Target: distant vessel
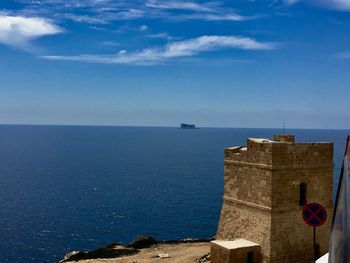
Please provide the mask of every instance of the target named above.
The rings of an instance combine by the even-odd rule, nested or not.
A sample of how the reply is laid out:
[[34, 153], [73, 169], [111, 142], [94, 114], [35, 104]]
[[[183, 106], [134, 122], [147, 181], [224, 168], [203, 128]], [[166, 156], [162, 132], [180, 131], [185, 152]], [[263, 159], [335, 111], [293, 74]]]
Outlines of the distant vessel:
[[189, 124], [181, 123], [180, 128], [183, 129], [199, 129], [193, 124]]

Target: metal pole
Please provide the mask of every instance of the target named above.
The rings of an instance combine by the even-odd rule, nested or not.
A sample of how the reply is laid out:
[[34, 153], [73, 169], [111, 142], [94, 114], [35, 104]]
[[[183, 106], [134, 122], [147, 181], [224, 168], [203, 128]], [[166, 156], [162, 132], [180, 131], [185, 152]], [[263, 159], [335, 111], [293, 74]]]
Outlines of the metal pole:
[[314, 261], [318, 260], [317, 259], [317, 255], [316, 240], [316, 228], [314, 225], [313, 230], [313, 240], [314, 256]]

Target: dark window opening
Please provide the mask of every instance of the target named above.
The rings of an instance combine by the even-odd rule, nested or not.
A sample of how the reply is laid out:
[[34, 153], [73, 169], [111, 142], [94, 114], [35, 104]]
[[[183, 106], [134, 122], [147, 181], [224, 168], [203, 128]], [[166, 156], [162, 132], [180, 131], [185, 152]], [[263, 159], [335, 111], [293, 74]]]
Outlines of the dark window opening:
[[300, 185], [300, 189], [299, 204], [300, 206], [304, 206], [307, 202], [307, 187], [306, 183], [301, 183]]
[[247, 263], [253, 263], [253, 252], [248, 252], [247, 255]]

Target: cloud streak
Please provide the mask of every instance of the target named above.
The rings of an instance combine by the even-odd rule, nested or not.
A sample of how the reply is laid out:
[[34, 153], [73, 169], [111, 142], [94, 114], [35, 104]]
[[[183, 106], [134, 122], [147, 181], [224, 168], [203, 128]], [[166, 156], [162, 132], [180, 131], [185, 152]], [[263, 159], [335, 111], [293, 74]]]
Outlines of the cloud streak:
[[204, 2], [173, 0], [166, 1], [152, 0], [145, 1], [139, 0], [132, 1], [122, 0], [117, 1], [113, 0], [72, 0], [68, 1], [62, 0], [42, 0], [38, 1], [26, 0], [17, 0], [24, 4], [24, 8], [15, 12], [17, 15], [26, 16], [36, 16], [53, 18], [59, 21], [68, 20], [82, 23], [95, 24], [106, 24], [114, 21], [148, 19], [159, 19], [181, 21], [191, 20], [218, 21], [241, 21], [256, 18], [256, 16], [242, 16], [235, 10], [224, 5], [220, 2], [214, 2], [208, 1]]
[[27, 49], [28, 45], [31, 40], [45, 36], [57, 34], [63, 31], [61, 28], [55, 25], [49, 21], [45, 19], [37, 17], [25, 17], [17, 16], [1, 15], [0, 13], [0, 43], [18, 48]]
[[305, 2], [311, 4], [313, 4], [328, 8], [329, 9], [340, 11], [350, 12], [350, 1], [348, 0], [283, 0], [285, 4], [291, 5], [295, 4], [299, 2]]
[[44, 59], [56, 60], [77, 61], [94, 63], [117, 64], [151, 65], [163, 63], [178, 58], [188, 58], [199, 54], [200, 53], [224, 49], [262, 50], [270, 50], [276, 48], [276, 44], [259, 42], [252, 38], [236, 36], [218, 36], [214, 35], [208, 36], [205, 35], [200, 37], [182, 41], [171, 42], [166, 45], [161, 47], [149, 48], [130, 53], [125, 50], [121, 50], [117, 55], [88, 55], [66, 56], [43, 56]]
[[320, 4], [321, 4], [330, 8], [341, 11], [345, 11], [349, 12], [350, 10], [350, 1], [348, 0], [319, 0]]
[[176, 17], [174, 17], [174, 19], [179, 20], [196, 20], [215, 21], [243, 21], [248, 20], [255, 19], [259, 16], [249, 16], [251, 17], [246, 16], [242, 16], [235, 13], [231, 13], [225, 14], [224, 13], [220, 14], [213, 14], [201, 13], [198, 13], [194, 14], [185, 14], [179, 15]]
[[155, 0], [151, 0], [146, 3], [147, 8], [148, 7], [159, 9], [163, 9], [184, 10], [189, 10], [197, 12], [213, 12], [215, 11], [211, 6], [210, 8], [210, 4], [199, 4], [194, 2], [176, 1], [162, 1], [162, 2]]

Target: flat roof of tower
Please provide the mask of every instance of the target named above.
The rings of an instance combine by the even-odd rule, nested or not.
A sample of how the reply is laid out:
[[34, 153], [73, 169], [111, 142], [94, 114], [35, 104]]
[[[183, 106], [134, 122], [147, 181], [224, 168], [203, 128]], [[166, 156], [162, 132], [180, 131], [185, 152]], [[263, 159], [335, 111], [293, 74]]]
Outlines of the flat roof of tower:
[[224, 240], [220, 240], [210, 241], [213, 243], [219, 245], [228, 249], [233, 249], [247, 247], [252, 247], [259, 246], [259, 244], [253, 242], [242, 238], [241, 238], [230, 241]]
[[248, 138], [248, 139], [258, 143], [274, 143], [279, 141], [273, 141], [268, 139], [262, 138]]

